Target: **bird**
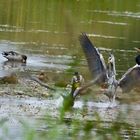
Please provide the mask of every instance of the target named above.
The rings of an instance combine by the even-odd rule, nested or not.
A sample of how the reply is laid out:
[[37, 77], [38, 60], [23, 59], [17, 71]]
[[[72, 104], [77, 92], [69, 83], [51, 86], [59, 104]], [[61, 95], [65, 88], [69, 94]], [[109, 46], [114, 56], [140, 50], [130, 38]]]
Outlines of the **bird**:
[[93, 85], [97, 80], [98, 76], [93, 80], [92, 80], [89, 82], [81, 86], [79, 86], [73, 91], [72, 91], [67, 95], [62, 95], [63, 99], [63, 110], [66, 111], [71, 110], [75, 102], [76, 97], [89, 87]]
[[[115, 62], [115, 58], [113, 54], [111, 53], [109, 54], [108, 63], [106, 66], [103, 56], [99, 50], [99, 49], [95, 47], [88, 37], [86, 33], [82, 33], [79, 37], [79, 40], [84, 53], [87, 61], [89, 70], [92, 76], [93, 81], [91, 85], [90, 86], [93, 84], [98, 84], [96, 85], [102, 86], [107, 85], [107, 89], [105, 92], [105, 93], [109, 98], [110, 101], [114, 101], [117, 93], [116, 91], [119, 86], [122, 90], [122, 92], [129, 92], [133, 89], [140, 86], [140, 55], [136, 56], [135, 61], [136, 61], [136, 65], [128, 69], [122, 76], [118, 81], [116, 78], [116, 73]], [[79, 94], [77, 90], [76, 96], [77, 95]]]
[[138, 55], [135, 57], [136, 65], [132, 66], [134, 67], [129, 68], [119, 81], [119, 85], [121, 88], [123, 92], [130, 92], [132, 89], [139, 88], [140, 84], [140, 55]]
[[45, 82], [47, 82], [49, 79], [47, 75], [44, 70], [42, 70], [38, 73], [37, 77], [40, 81]]
[[27, 59], [27, 56], [22, 54], [20, 54], [14, 51], [4, 51], [3, 53], [2, 51], [3, 58], [4, 56], [7, 60], [8, 58], [8, 61], [14, 61], [19, 62], [26, 63]]
[[16, 74], [17, 73], [12, 72], [8, 70], [0, 70], [0, 84], [17, 84], [18, 82], [18, 78]]

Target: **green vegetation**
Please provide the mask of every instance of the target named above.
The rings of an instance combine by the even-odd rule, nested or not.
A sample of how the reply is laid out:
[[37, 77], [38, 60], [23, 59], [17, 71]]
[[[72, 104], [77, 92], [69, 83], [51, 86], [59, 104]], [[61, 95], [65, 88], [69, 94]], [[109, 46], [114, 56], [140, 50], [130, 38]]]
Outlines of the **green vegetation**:
[[[45, 118], [44, 123], [45, 128], [34, 128], [25, 122], [23, 121], [19, 121], [22, 123], [22, 127], [21, 132], [22, 132], [22, 136], [21, 140], [36, 140], [38, 139], [43, 140], [48, 139], [57, 140], [66, 139], [64, 140], [75, 139], [79, 139], [86, 140], [84, 139], [93, 140], [91, 139], [98, 140], [111, 140], [109, 139], [118, 140], [123, 140], [127, 139], [134, 140], [139, 140], [140, 138], [140, 131], [139, 129], [135, 129], [133, 125], [123, 122], [121, 122], [117, 119], [111, 122], [109, 121], [102, 121], [97, 112], [94, 112], [93, 118], [94, 116], [96, 120], [85, 120], [84, 118], [81, 120], [77, 119], [67, 118], [60, 119], [59, 117], [57, 118], [51, 118], [48, 114]], [[5, 124], [7, 120], [1, 120], [0, 125], [1, 123], [1, 127], [3, 127], [3, 135], [6, 135], [7, 138], [10, 138], [10, 134], [8, 132], [9, 130], [3, 125]], [[0, 140], [4, 140], [1, 136]], [[72, 109], [71, 111], [71, 115], [73, 113]]]

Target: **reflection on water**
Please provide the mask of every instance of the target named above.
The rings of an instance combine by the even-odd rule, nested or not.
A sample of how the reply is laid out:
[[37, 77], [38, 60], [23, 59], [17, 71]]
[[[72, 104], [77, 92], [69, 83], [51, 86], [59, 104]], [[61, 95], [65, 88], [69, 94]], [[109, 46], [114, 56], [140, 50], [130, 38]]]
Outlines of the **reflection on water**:
[[26, 64], [24, 63], [18, 62], [8, 61], [4, 61], [1, 66], [1, 69], [4, 70], [12, 70], [16, 69], [20, 71], [25, 71], [26, 67]]
[[[1, 65], [0, 63], [1, 69], [16, 68], [24, 67], [26, 66], [26, 69], [29, 69], [33, 71], [35, 70], [46, 69], [64, 70], [68, 69], [71, 67], [67, 65], [72, 62], [72, 57], [67, 55], [44, 55], [40, 53], [45, 53], [43, 51], [38, 48], [35, 50], [29, 49], [31, 48], [24, 50], [23, 54], [25, 52], [27, 56], [27, 62], [25, 66], [25, 64], [18, 62], [11, 62], [7, 61], [7, 59], [2, 56], [2, 52], [5, 51], [20, 51], [20, 55], [22, 53], [19, 49], [18, 47], [19, 45], [21, 46], [25, 44], [23, 43], [6, 42], [2, 42], [0, 45], [0, 53], [1, 53], [0, 57], [1, 59], [0, 58]], [[63, 51], [63, 48], [53, 47], [54, 48], [49, 48], [58, 51]], [[40, 54], [33, 54], [35, 53], [39, 53]]]
[[103, 35], [95, 34], [88, 34], [88, 36], [89, 36], [93, 37], [91, 36], [96, 37], [108, 39], [123, 39], [124, 40], [126, 38], [122, 37], [110, 36]]
[[[89, 109], [93, 109], [94, 111], [94, 108], [115, 108], [117, 105], [117, 103], [115, 102], [111, 104], [109, 101], [107, 102], [102, 103], [104, 102], [95, 102], [95, 103], [91, 101], [90, 101], [86, 103], [88, 105], [86, 105]], [[85, 106], [85, 104], [84, 103], [80, 101], [76, 101], [74, 107], [75, 108], [81, 108]]]
[[99, 10], [88, 10], [88, 12], [102, 13], [113, 16], [120, 16], [127, 17], [138, 18], [139, 20], [140, 16], [140, 12], [136, 12], [122, 11], [124, 12], [116, 11], [111, 11], [107, 10], [109, 11]]
[[[77, 100], [75, 104], [74, 111], [70, 112], [67, 112], [65, 116], [65, 124], [62, 125], [58, 120], [59, 116], [59, 110], [61, 106], [62, 98], [45, 100], [40, 100], [36, 98], [32, 98], [30, 97], [23, 99], [25, 98], [18, 98], [14, 97], [10, 97], [10, 99], [5, 98], [1, 98], [0, 101], [1, 108], [0, 112], [2, 116], [8, 118], [5, 122], [5, 124], [9, 129], [11, 131], [9, 131], [7, 136], [10, 138], [20, 139], [24, 137], [23, 130], [22, 130], [24, 125], [26, 126], [25, 122], [28, 123], [28, 124], [31, 128], [36, 130], [36, 133], [43, 132], [45, 131], [45, 133], [55, 129], [56, 128], [59, 132], [63, 132], [64, 128], [69, 132], [73, 131], [72, 127], [76, 126], [78, 130], [82, 132], [84, 126], [86, 122], [90, 121], [90, 122], [93, 126], [92, 132], [95, 132], [101, 129], [108, 128], [113, 120], [115, 121], [121, 111], [123, 115], [118, 118], [118, 122], [116, 122], [116, 126], [120, 126], [121, 124], [121, 120], [125, 120], [124, 124], [123, 125], [127, 124], [127, 122], [131, 122], [132, 131], [135, 131], [136, 134], [138, 132], [133, 128], [136, 123], [138, 124], [140, 116], [136, 113], [140, 110], [140, 105], [133, 105], [121, 104], [117, 104], [117, 106], [110, 109], [108, 109], [109, 102], [104, 103], [98, 102], [85, 102], [78, 100]], [[96, 115], [97, 111], [100, 118], [101, 116], [102, 121], [98, 120]], [[95, 125], [96, 123], [100, 123], [104, 126], [103, 127], [99, 127]], [[0, 129], [0, 136], [4, 136], [5, 138], [5, 133], [2, 133], [2, 129]], [[77, 126], [73, 123], [74, 119], [76, 124], [79, 120], [80, 122], [81, 123]], [[79, 108], [79, 104], [84, 104], [83, 108]], [[127, 137], [132, 136], [128, 133], [124, 133]], [[124, 128], [120, 131], [129, 131], [129, 128], [128, 130]], [[49, 119], [46, 119], [46, 109], [47, 111], [47, 118]], [[131, 110], [128, 111], [128, 110], [131, 106]], [[80, 136], [79, 132], [76, 135]], [[93, 137], [94, 136], [91, 132], [91, 136]], [[67, 129], [66, 126], [70, 126]], [[70, 138], [74, 136], [69, 136]], [[59, 130], [58, 128], [57, 126], [59, 126]], [[84, 130], [83, 133], [85, 133]]]
[[[134, 57], [138, 54], [134, 51], [134, 47], [140, 47], [140, 32], [139, 28], [140, 22], [140, 1], [138, 0], [133, 1], [131, 0], [118, 1], [104, 0], [104, 2], [100, 3], [94, 0], [80, 1], [65, 1], [61, 2], [53, 0], [49, 1], [40, 1], [36, 0], [32, 1], [20, 0], [0, 0], [0, 54], [4, 51], [16, 51], [22, 54], [26, 54], [28, 58], [26, 66], [24, 66], [19, 63], [10, 63], [0, 55], [0, 69], [4, 70], [8, 69], [17, 71], [21, 70], [23, 71], [29, 70], [37, 72], [41, 70], [50, 71], [56, 76], [64, 76], [58, 74], [58, 71], [65, 75], [69, 71], [79, 70], [84, 76], [87, 81], [90, 80], [90, 76], [86, 61], [79, 43], [78, 37], [81, 32], [86, 32], [95, 46], [99, 47], [106, 59], [108, 57], [108, 53], [113, 50], [116, 60], [117, 80], [121, 77], [127, 69], [135, 65]], [[86, 102], [86, 106], [82, 100], [76, 100], [74, 108], [76, 110], [80, 110], [86, 107], [87, 109], [87, 117], [83, 118], [84, 115], [75, 112], [74, 117], [77, 119], [89, 119], [93, 120], [95, 116], [94, 111], [97, 111], [103, 119], [109, 120], [113, 120], [121, 110], [126, 117], [122, 119], [128, 119], [128, 122], [139, 121], [137, 117], [137, 112], [139, 112], [139, 104], [133, 106], [132, 104], [116, 104], [114, 109], [109, 110], [105, 109], [109, 106], [108, 102], [103, 103], [90, 101]], [[62, 101], [62, 97], [57, 100], [35, 101], [22, 100], [16, 101], [19, 106], [22, 104], [31, 104], [31, 106], [36, 104], [36, 107], [40, 107], [44, 108], [53, 116], [57, 116], [59, 103]], [[16, 133], [20, 134], [16, 126], [12, 125], [11, 133], [13, 133], [13, 138], [21, 139], [16, 136]], [[65, 76], [64, 80], [69, 81], [69, 77]], [[131, 108], [131, 112], [127, 112], [127, 108]], [[67, 118], [73, 118], [70, 113]], [[10, 121], [16, 121], [11, 116]], [[36, 117], [40, 118], [43, 116], [39, 115]], [[12, 112], [9, 109], [7, 114]], [[18, 116], [18, 111], [14, 114]]]

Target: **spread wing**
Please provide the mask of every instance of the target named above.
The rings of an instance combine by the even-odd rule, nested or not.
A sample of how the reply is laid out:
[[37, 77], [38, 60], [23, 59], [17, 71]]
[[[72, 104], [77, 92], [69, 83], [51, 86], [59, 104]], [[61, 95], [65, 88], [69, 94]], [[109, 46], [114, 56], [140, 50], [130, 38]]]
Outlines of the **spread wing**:
[[104, 83], [107, 79], [106, 72], [106, 68], [103, 57], [102, 56], [99, 52], [94, 46], [89, 39], [85, 33], [81, 33], [83, 34], [79, 36], [81, 37], [79, 37], [80, 43], [82, 47], [87, 60], [89, 69], [91, 73], [93, 80], [97, 78], [98, 77], [99, 77], [96, 83], [99, 84], [100, 84]]
[[134, 88], [139, 88], [140, 84], [140, 66], [137, 65], [133, 67], [128, 70], [122, 77], [119, 81], [119, 85], [121, 88], [123, 92], [129, 92]]

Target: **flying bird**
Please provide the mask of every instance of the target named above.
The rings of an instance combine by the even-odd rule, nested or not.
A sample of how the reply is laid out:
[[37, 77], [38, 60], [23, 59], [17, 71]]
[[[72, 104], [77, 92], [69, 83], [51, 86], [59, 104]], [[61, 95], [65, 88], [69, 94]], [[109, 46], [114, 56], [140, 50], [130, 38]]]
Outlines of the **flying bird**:
[[116, 95], [116, 91], [119, 86], [122, 90], [122, 92], [130, 92], [132, 89], [140, 86], [140, 55], [136, 56], [135, 62], [136, 60], [136, 65], [128, 70], [122, 77], [121, 79], [117, 80], [116, 79], [116, 73], [115, 62], [115, 58], [113, 54], [111, 52], [108, 59], [108, 64], [105, 64], [104, 58], [103, 57], [99, 50], [95, 47], [89, 39], [86, 33], [82, 33], [79, 38], [83, 51], [87, 60], [89, 70], [92, 76], [93, 81], [95, 78], [94, 84], [101, 85], [99, 86], [107, 85], [107, 89], [105, 93], [109, 98], [111, 100], [115, 100]]
[[64, 96], [63, 104], [64, 110], [67, 110], [71, 109], [77, 96], [82, 92], [93, 85], [96, 84], [102, 87], [107, 87], [104, 93], [104, 94], [108, 96], [110, 101], [115, 101], [116, 93], [117, 88], [120, 87], [122, 90], [122, 92], [129, 92], [133, 89], [140, 86], [140, 55], [136, 56], [135, 61], [136, 61], [136, 65], [126, 71], [122, 78], [118, 80], [116, 80], [116, 76], [115, 59], [114, 55], [111, 52], [109, 55], [108, 62], [106, 66], [103, 56], [100, 52], [99, 49], [94, 46], [85, 33], [82, 33], [79, 38], [81, 46], [82, 46], [88, 64], [89, 70], [92, 76], [92, 80], [89, 82], [77, 88], [76, 89], [76, 90], [65, 97]]

